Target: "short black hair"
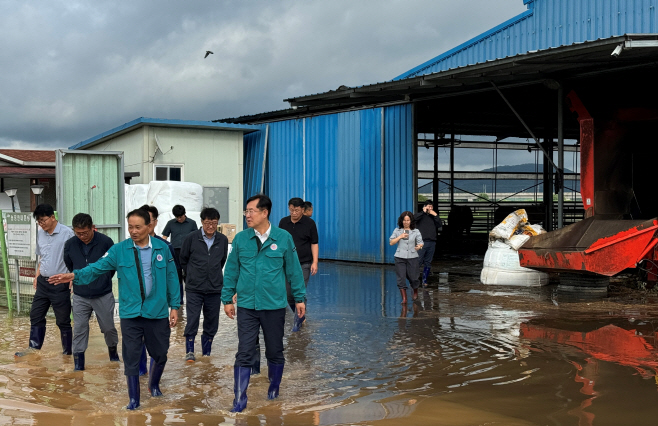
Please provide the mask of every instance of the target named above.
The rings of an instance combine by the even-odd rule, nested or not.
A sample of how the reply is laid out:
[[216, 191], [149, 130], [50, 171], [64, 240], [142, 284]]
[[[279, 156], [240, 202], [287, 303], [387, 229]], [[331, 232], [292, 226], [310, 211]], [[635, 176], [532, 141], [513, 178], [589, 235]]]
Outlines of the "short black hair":
[[259, 209], [266, 209], [268, 212], [268, 219], [271, 212], [272, 204], [271, 200], [267, 195], [263, 194], [258, 194], [251, 197], [246, 201], [245, 205], [255, 200], [258, 200], [257, 207]]
[[147, 204], [144, 205], [139, 208], [152, 214], [153, 218], [156, 219], [158, 218], [159, 214], [159, 212], [156, 206]]
[[49, 217], [54, 216], [54, 211], [53, 207], [49, 204], [39, 204], [35, 209], [33, 213], [33, 215], [34, 219], [38, 220], [44, 217]]
[[72, 228], [77, 229], [84, 229], [93, 227], [93, 222], [92, 218], [89, 214], [83, 213], [77, 213], [72, 219]]
[[147, 225], [151, 223], [150, 218], [149, 212], [140, 208], [141, 209], [137, 209], [133, 210], [127, 214], [126, 219], [128, 219], [133, 216], [135, 216], [142, 217]]
[[404, 227], [403, 222], [404, 219], [407, 215], [410, 219], [410, 229], [413, 229], [412, 230], [416, 228], [416, 223], [415, 218], [413, 213], [409, 211], [403, 211], [398, 220], [398, 228], [402, 229]]
[[207, 207], [202, 209], [200, 216], [201, 220], [218, 220], [218, 222], [220, 218], [220, 214], [217, 209], [211, 207]]
[[179, 217], [185, 215], [186, 213], [185, 207], [181, 205], [175, 205], [172, 209], [172, 213], [175, 217]]
[[307, 210], [311, 209], [313, 208], [313, 204], [309, 201], [305, 201], [304, 204], [304, 209]]
[[433, 205], [433, 201], [430, 199], [429, 199], [425, 201], [423, 205], [423, 206], [432, 205]]
[[288, 206], [292, 205], [294, 207], [304, 207], [304, 200], [298, 197], [293, 197], [295, 198], [291, 198], [288, 203]]

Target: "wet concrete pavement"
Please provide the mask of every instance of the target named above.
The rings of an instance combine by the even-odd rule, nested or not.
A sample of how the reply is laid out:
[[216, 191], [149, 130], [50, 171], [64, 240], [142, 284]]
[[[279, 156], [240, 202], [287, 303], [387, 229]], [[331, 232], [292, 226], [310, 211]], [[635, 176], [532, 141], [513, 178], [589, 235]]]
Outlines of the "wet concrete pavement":
[[147, 378], [142, 378], [142, 407], [135, 413], [126, 412], [127, 394], [122, 364], [108, 362], [106, 347], [97, 325], [93, 324], [85, 372], [74, 372], [72, 356], [63, 356], [54, 319], [49, 319], [46, 341], [40, 353], [15, 361], [13, 353], [28, 343], [29, 317], [9, 317], [6, 311], [0, 312], [0, 424], [62, 425], [221, 424], [272, 425], [586, 425], [655, 424], [658, 396], [656, 334], [658, 323], [658, 298], [650, 293], [626, 290], [615, 292], [605, 299], [574, 301], [556, 293], [554, 286], [542, 288], [489, 287], [478, 283], [481, 257], [464, 260], [448, 259], [439, 266], [448, 275], [434, 275], [429, 289], [421, 291], [419, 300], [402, 307], [392, 267], [352, 265], [325, 262], [309, 283], [308, 324], [298, 333], [289, 333], [292, 316], [287, 314], [286, 365], [279, 400], [266, 400], [268, 383], [264, 355], [261, 375], [252, 377], [247, 411], [237, 416], [228, 413], [233, 397], [232, 367], [237, 344], [235, 323], [221, 314], [219, 333], [214, 342], [212, 356], [187, 365], [184, 361], [183, 323], [173, 330], [169, 359], [161, 384], [164, 398], [151, 398], [146, 390]]

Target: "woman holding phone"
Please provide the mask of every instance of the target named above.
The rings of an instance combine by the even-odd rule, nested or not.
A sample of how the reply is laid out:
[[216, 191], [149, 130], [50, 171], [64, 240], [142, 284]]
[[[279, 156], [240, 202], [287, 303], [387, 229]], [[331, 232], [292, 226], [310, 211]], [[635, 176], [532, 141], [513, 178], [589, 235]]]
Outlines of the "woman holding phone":
[[398, 244], [395, 255], [395, 267], [397, 279], [397, 284], [402, 297], [402, 304], [407, 304], [406, 279], [410, 282], [411, 287], [413, 291], [413, 300], [417, 300], [419, 284], [418, 255], [417, 251], [423, 247], [423, 242], [420, 232], [416, 229], [414, 215], [411, 211], [405, 211], [400, 216], [398, 220], [398, 226], [393, 232], [389, 240], [391, 246]]

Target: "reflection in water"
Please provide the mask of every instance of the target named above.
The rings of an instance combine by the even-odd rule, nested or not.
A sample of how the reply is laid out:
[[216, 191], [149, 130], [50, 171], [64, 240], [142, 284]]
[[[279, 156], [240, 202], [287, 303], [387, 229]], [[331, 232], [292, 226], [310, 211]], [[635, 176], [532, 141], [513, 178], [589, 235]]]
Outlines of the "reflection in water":
[[65, 425], [217, 424], [273, 425], [397, 424], [525, 424], [589, 425], [606, 424], [643, 424], [651, 418], [641, 403], [656, 392], [657, 359], [655, 323], [658, 317], [647, 308], [631, 314], [624, 305], [605, 301], [564, 305], [554, 301], [550, 290], [483, 286], [466, 274], [433, 276], [428, 289], [421, 289], [418, 301], [400, 306], [393, 268], [324, 263], [309, 283], [308, 324], [298, 333], [286, 333], [286, 365], [279, 400], [269, 401], [266, 397], [268, 382], [264, 355], [261, 375], [252, 377], [247, 412], [236, 417], [227, 412], [233, 398], [232, 366], [237, 345], [235, 322], [222, 315], [211, 358], [199, 357], [195, 364], [184, 363], [184, 324], [173, 329], [169, 360], [162, 381], [163, 398], [150, 398], [146, 389], [147, 378], [142, 378], [142, 407], [136, 414], [124, 410], [127, 399], [122, 365], [108, 363], [103, 337], [94, 325], [87, 356], [87, 371], [74, 373], [72, 357], [61, 356], [52, 319], [42, 352], [17, 361], [12, 356], [17, 344], [28, 340], [29, 318], [3, 315], [0, 337], [0, 424]]

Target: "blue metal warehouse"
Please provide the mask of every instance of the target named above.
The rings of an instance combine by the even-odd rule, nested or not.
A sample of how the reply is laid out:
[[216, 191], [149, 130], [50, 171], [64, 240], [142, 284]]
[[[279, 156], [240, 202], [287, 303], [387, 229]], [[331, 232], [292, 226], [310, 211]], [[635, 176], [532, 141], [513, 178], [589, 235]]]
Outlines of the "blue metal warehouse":
[[[632, 75], [634, 80], [642, 80], [653, 73], [645, 67], [656, 60], [658, 12], [650, 0], [523, 0], [527, 8], [525, 12], [387, 82], [351, 88], [342, 87], [335, 91], [288, 99], [291, 109], [217, 121], [262, 125], [262, 130], [245, 136], [245, 197], [263, 191], [273, 199], [273, 222], [287, 215], [287, 200], [297, 195], [315, 204], [314, 216], [321, 238], [320, 257], [326, 259], [387, 263], [393, 262], [394, 249], [387, 241], [401, 212], [415, 209], [417, 179], [424, 174], [417, 169], [417, 134], [426, 133], [441, 135], [456, 135], [491, 135], [498, 141], [511, 136], [527, 138], [530, 129], [536, 142], [579, 138], [579, 128], [576, 119], [561, 113], [566, 91], [576, 88], [585, 94], [597, 92], [591, 85], [604, 83], [603, 79]], [[438, 181], [437, 170], [425, 174]], [[615, 57], [609, 54], [617, 47], [622, 54]], [[553, 175], [549, 164], [544, 176]]]

